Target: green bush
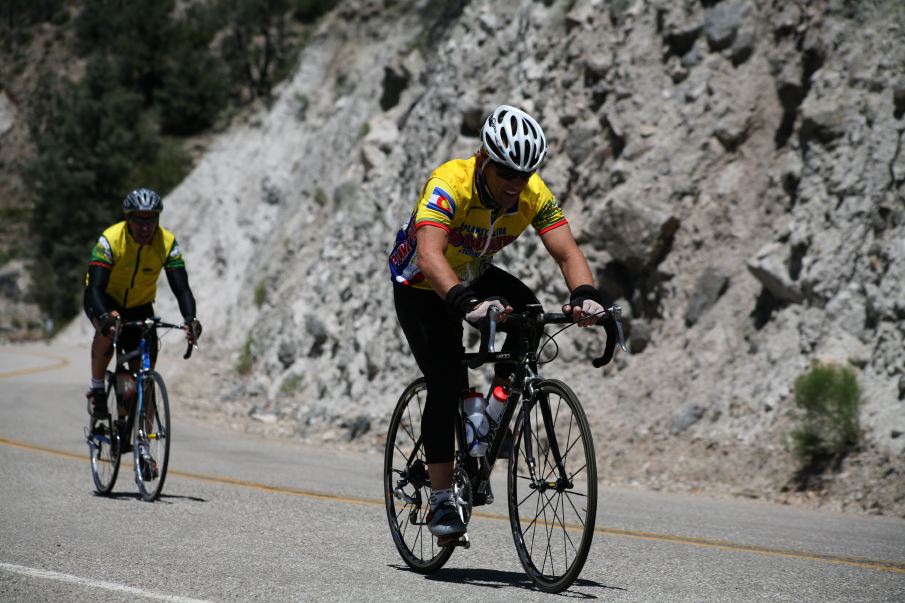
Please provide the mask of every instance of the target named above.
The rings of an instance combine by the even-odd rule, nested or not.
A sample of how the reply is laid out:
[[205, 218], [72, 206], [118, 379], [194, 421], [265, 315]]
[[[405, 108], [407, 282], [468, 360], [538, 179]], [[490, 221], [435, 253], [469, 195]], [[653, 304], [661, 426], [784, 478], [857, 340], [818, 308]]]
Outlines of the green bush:
[[65, 13], [64, 0], [4, 0], [0, 5], [0, 31], [8, 29], [12, 31], [43, 22], [60, 19], [59, 13]]
[[220, 42], [220, 53], [226, 65], [236, 93], [246, 95], [247, 100], [258, 98], [269, 98], [271, 87], [277, 82], [275, 72], [284, 72], [287, 61], [294, 62], [294, 52], [288, 38], [287, 15], [290, 6], [287, 0], [221, 0], [220, 7], [226, 20], [223, 37]]
[[300, 374], [291, 374], [285, 378], [280, 387], [280, 393], [284, 395], [290, 396], [296, 393], [301, 387], [304, 381], [304, 376]]
[[292, 0], [293, 17], [304, 23], [311, 23], [330, 11], [336, 6], [338, 0]]
[[254, 291], [254, 302], [257, 307], [261, 307], [265, 303], [267, 299], [267, 285], [266, 279], [259, 282]]
[[254, 345], [253, 337], [249, 334], [243, 347], [235, 367], [236, 371], [239, 375], [246, 376], [250, 374], [255, 360], [255, 354], [253, 349]]
[[861, 390], [854, 372], [851, 368], [830, 365], [816, 364], [809, 371], [799, 376], [794, 383], [794, 397], [799, 426], [791, 432], [792, 452], [799, 461], [806, 464], [812, 464], [833, 459], [840, 459], [859, 445], [861, 434], [859, 419], [859, 411], [861, 404]]

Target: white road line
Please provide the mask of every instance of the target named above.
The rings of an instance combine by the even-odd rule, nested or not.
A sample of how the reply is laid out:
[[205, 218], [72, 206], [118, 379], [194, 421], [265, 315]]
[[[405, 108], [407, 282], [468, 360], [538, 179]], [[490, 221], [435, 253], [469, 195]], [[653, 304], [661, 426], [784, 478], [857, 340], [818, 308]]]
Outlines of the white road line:
[[52, 571], [33, 568], [12, 564], [0, 562], [0, 570], [5, 570], [9, 572], [27, 576], [70, 583], [93, 588], [97, 588], [164, 601], [176, 603], [200, 603], [204, 601], [185, 597], [159, 594], [137, 588], [115, 583], [88, 579], [76, 576]]

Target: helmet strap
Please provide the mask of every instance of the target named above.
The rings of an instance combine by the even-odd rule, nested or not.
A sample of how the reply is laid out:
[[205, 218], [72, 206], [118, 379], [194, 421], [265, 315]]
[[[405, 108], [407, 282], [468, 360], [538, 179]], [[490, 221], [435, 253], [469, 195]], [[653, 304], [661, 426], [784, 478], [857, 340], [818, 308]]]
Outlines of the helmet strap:
[[497, 210], [501, 207], [493, 198], [486, 181], [486, 176], [484, 171], [489, 163], [485, 155], [485, 159], [482, 163], [480, 170], [475, 173], [475, 184], [478, 193], [479, 199], [484, 207], [493, 211]]

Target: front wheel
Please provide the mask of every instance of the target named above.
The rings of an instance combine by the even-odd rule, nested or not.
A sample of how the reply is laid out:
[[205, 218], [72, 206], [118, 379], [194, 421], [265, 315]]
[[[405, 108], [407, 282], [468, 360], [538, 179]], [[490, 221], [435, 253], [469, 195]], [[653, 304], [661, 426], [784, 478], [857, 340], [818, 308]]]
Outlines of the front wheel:
[[449, 560], [454, 547], [439, 547], [427, 527], [427, 515], [429, 511], [430, 484], [427, 469], [421, 429], [424, 408], [427, 393], [425, 379], [419, 378], [405, 389], [396, 406], [390, 422], [385, 449], [384, 480], [384, 493], [387, 516], [394, 543], [405, 563], [414, 570], [421, 573], [430, 573], [442, 567]]
[[106, 399], [108, 415], [105, 420], [97, 421], [91, 418], [87, 437], [90, 453], [92, 475], [96, 492], [100, 495], [108, 495], [112, 490], [117, 478], [120, 464], [120, 442], [119, 435], [114, 425], [113, 417], [117, 416], [117, 403], [112, 380], [108, 378], [108, 386]]
[[142, 410], [135, 418], [132, 435], [135, 477], [142, 499], [151, 502], [158, 498], [162, 490], [167, 471], [170, 440], [170, 414], [167, 394], [163, 379], [158, 373], [151, 371], [140, 380], [144, 389], [143, 394]]
[[590, 428], [584, 412], [574, 392], [562, 382], [544, 379], [538, 386], [533, 404], [526, 401], [516, 422], [508, 476], [508, 498], [511, 527], [519, 558], [528, 576], [541, 591], [557, 593], [569, 588], [581, 572], [589, 553], [595, 527], [597, 496], [597, 481], [595, 455]]

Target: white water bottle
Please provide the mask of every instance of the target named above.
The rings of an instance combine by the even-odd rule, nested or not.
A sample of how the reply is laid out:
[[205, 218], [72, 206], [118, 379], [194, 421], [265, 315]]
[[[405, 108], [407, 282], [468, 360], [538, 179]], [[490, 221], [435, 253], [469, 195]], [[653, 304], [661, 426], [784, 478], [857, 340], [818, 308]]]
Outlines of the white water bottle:
[[468, 392], [463, 400], [463, 408], [465, 415], [465, 428], [468, 453], [472, 456], [479, 457], [485, 455], [487, 447], [486, 436], [489, 430], [489, 425], [484, 414], [485, 404], [483, 396], [478, 392], [473, 390]]
[[493, 388], [487, 407], [486, 413], [492, 424], [496, 425], [499, 421], [504, 411], [509, 394], [507, 390], [502, 386], [497, 386]]

